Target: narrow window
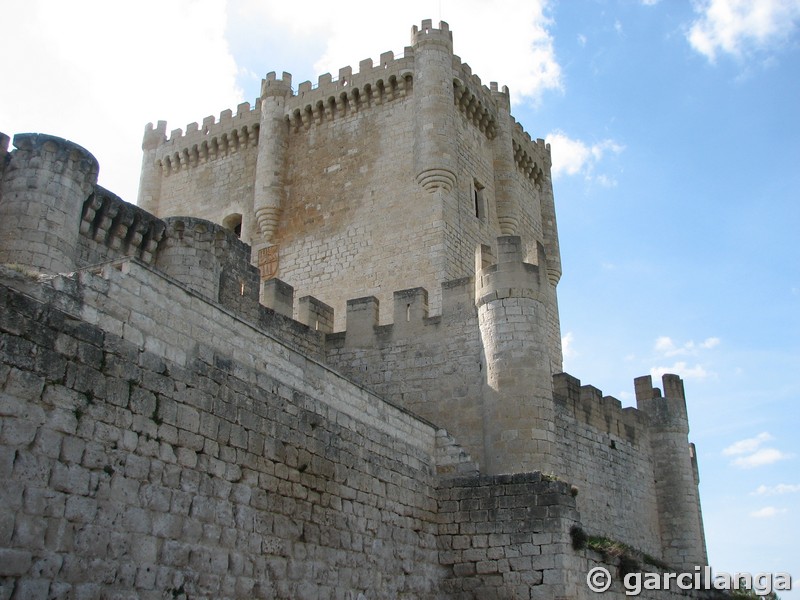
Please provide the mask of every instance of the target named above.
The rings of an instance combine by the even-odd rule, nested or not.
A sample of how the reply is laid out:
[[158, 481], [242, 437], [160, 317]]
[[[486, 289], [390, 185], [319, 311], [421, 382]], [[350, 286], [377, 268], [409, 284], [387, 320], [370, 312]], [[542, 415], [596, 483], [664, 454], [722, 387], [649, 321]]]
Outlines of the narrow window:
[[475, 217], [482, 221], [485, 221], [486, 215], [486, 210], [484, 194], [484, 187], [476, 180], [474, 180], [472, 188], [472, 198]]

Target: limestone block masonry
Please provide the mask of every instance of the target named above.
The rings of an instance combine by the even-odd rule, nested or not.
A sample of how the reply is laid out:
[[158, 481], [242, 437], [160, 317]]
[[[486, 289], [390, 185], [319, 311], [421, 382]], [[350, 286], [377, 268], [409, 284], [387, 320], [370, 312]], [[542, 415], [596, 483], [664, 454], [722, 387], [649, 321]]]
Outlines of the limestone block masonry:
[[[0, 599], [201, 598], [374, 599], [589, 598], [585, 576], [591, 567], [690, 570], [707, 562], [695, 456], [682, 380], [666, 374], [659, 390], [648, 376], [635, 380], [637, 407], [623, 408], [618, 400], [562, 371], [557, 291], [561, 270], [548, 145], [531, 138], [511, 116], [508, 88], [482, 82], [453, 51], [453, 32], [428, 20], [413, 28], [410, 47], [339, 71], [293, 89], [291, 75], [266, 75], [260, 98], [166, 136], [166, 122], [146, 127], [138, 207], [97, 186], [98, 163], [87, 150], [55, 136], [28, 133], [0, 139]], [[588, 535], [622, 542], [637, 559], [603, 556], [580, 543]], [[648, 591], [644, 598], [686, 598], [674, 592]], [[618, 583], [608, 593], [611, 598], [626, 597]]]

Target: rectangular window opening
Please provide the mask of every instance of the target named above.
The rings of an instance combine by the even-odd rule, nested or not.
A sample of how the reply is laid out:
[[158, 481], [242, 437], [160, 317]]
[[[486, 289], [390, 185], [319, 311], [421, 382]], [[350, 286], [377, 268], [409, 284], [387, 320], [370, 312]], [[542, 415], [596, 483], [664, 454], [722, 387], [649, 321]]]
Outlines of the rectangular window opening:
[[475, 216], [480, 220], [485, 222], [486, 218], [486, 207], [484, 195], [484, 186], [480, 184], [477, 180], [474, 179], [472, 189], [472, 196], [474, 212]]

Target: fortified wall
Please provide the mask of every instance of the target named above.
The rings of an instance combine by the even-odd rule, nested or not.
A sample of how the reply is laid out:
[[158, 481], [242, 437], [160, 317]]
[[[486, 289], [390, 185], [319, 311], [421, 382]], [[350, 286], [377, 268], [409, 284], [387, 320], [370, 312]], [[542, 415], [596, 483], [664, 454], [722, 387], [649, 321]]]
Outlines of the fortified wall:
[[[661, 392], [648, 376], [635, 380], [637, 408], [628, 408], [561, 370], [556, 291], [560, 271], [547, 146], [531, 140], [499, 107], [507, 106], [507, 93], [484, 87], [453, 54], [450, 30], [424, 22], [401, 59], [384, 54], [380, 64], [292, 92], [287, 79], [266, 78], [255, 126], [249, 106], [164, 141], [162, 124], [147, 133], [140, 206], [130, 205], [97, 185], [98, 162], [83, 147], [49, 135], [0, 136], [0, 503], [0, 598], [404, 598], [589, 598], [586, 573], [602, 564], [618, 576], [610, 597], [625, 597], [618, 578], [629, 569], [689, 571], [707, 561], [683, 383], [675, 375], [665, 375]], [[413, 152], [396, 154], [396, 189], [368, 195], [396, 213], [385, 223], [357, 199], [345, 202], [342, 188], [367, 193], [356, 172], [379, 178], [384, 169], [343, 162], [333, 172], [341, 185], [327, 187], [299, 169], [290, 136], [302, 135], [306, 149], [347, 154], [371, 119], [400, 118], [411, 118], [411, 127], [396, 133]], [[373, 273], [380, 286], [319, 276], [320, 260], [303, 239], [337, 246], [349, 238], [366, 249], [352, 254], [352, 269]], [[389, 240], [342, 233], [382, 227], [409, 236], [428, 266], [413, 271], [399, 255], [395, 271], [376, 271], [398, 248]], [[619, 558], [584, 547], [586, 534], [626, 544], [631, 552]], [[432, 88], [420, 96], [424, 71], [446, 66], [443, 108]], [[294, 195], [315, 188], [320, 212], [299, 228], [288, 224], [312, 206]], [[458, 134], [422, 142], [443, 116]], [[227, 203], [253, 201], [238, 227]], [[325, 149], [348, 122], [353, 132], [337, 150]], [[162, 214], [182, 198], [200, 198], [181, 214]], [[285, 170], [264, 171], [263, 157], [278, 153]], [[257, 172], [252, 189], [237, 170], [247, 163]], [[426, 231], [409, 205], [435, 217]], [[271, 118], [287, 136], [262, 136]], [[223, 187], [202, 200], [210, 180]], [[331, 85], [349, 89], [329, 102]], [[416, 238], [422, 231], [436, 232], [425, 245]], [[415, 103], [398, 113], [383, 106]], [[651, 597], [686, 597], [665, 590]], [[307, 293], [316, 281], [322, 294]]]

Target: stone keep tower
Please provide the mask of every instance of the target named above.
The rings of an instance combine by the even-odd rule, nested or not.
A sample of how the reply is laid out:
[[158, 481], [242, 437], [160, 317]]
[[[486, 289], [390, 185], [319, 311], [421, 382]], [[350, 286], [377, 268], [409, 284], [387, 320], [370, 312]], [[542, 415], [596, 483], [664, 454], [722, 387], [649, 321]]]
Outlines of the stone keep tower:
[[412, 29], [411, 42], [400, 57], [386, 51], [375, 65], [371, 59], [360, 61], [358, 73], [349, 67], [340, 68], [337, 80], [323, 74], [315, 86], [305, 81], [293, 90], [291, 76], [268, 74], [254, 108], [244, 102], [235, 115], [229, 110], [166, 136], [166, 122], [146, 128], [139, 205], [161, 217], [189, 214], [241, 230], [241, 239], [253, 247], [252, 263], [261, 265], [263, 278], [280, 277], [302, 295], [311, 294], [336, 309], [336, 329], [343, 329], [347, 299], [371, 295], [388, 304], [394, 291], [422, 285], [431, 291], [431, 311], [441, 309], [441, 283], [474, 274], [474, 252], [479, 245], [495, 246], [498, 235], [518, 235], [525, 261], [536, 264], [541, 244], [550, 287], [545, 308], [551, 361], [555, 372], [562, 368], [555, 288], [561, 272], [550, 175], [550, 152], [542, 140], [533, 140], [511, 116], [508, 87], [486, 86], [453, 51], [453, 37], [446, 22], [435, 28], [428, 19]]

